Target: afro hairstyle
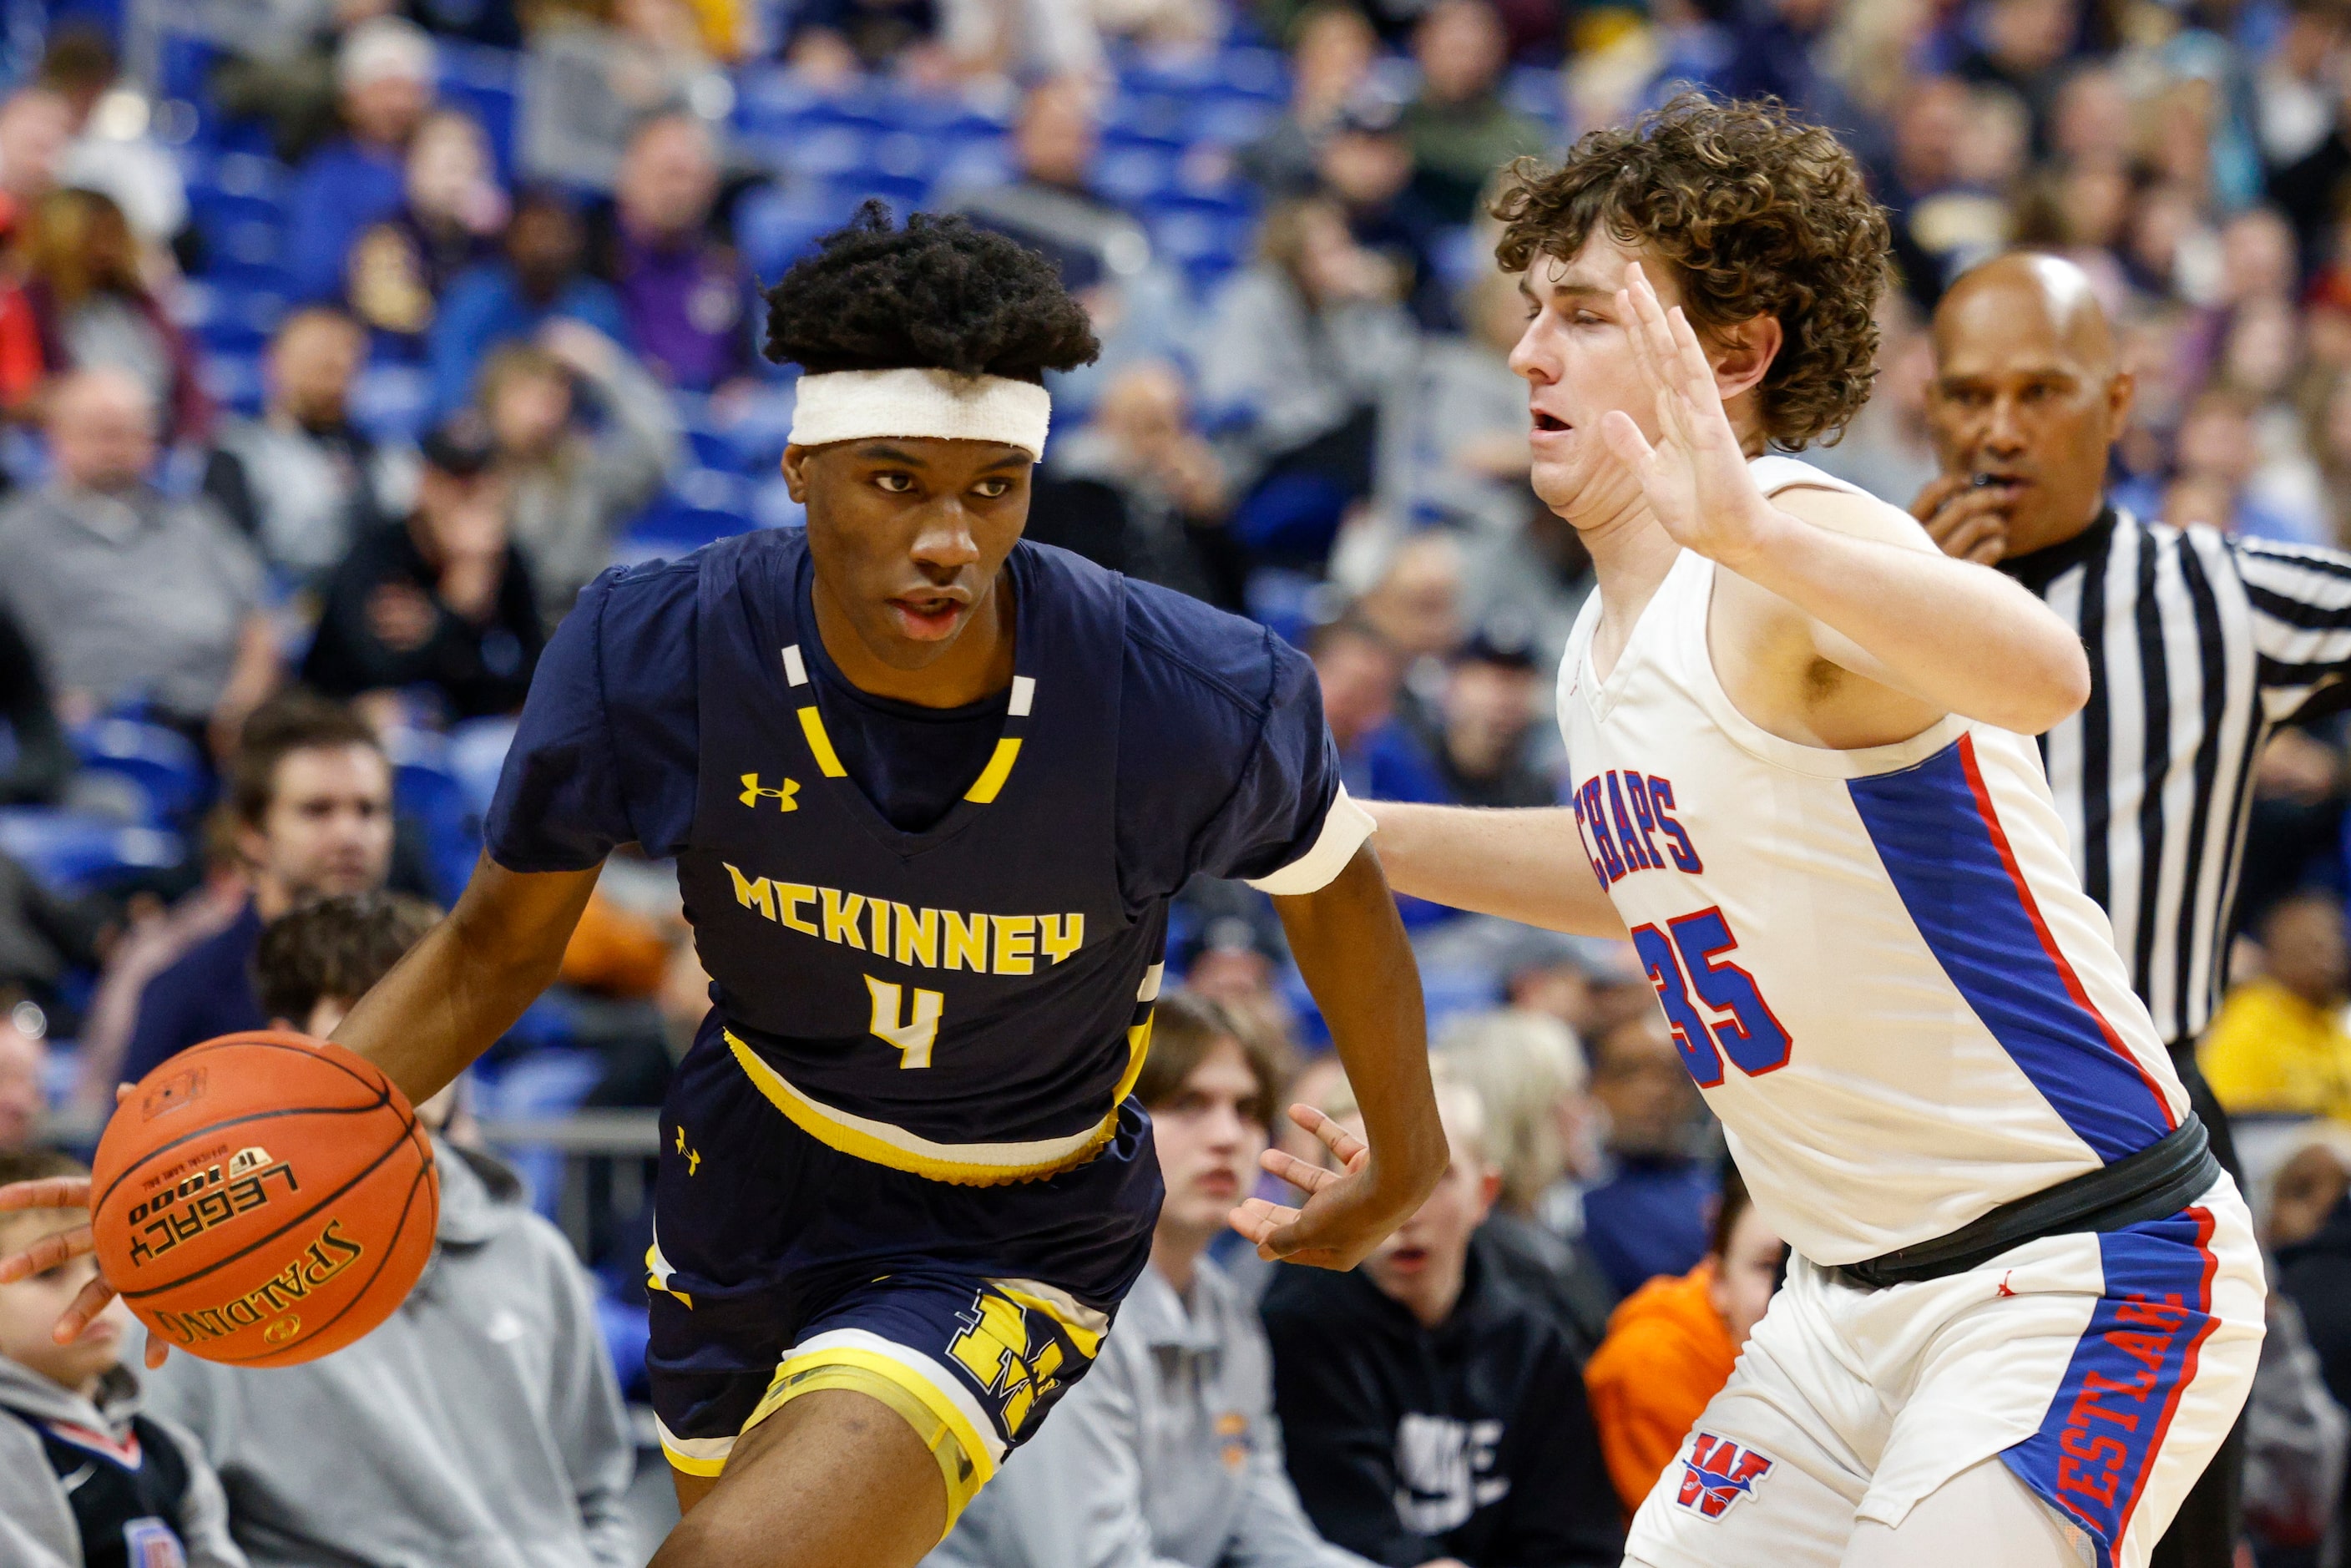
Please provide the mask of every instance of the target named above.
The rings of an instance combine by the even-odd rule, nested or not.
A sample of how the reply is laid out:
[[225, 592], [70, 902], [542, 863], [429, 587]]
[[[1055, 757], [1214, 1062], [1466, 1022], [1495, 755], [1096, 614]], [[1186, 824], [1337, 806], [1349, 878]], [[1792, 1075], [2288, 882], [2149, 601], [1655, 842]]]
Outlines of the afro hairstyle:
[[820, 237], [816, 251], [795, 263], [766, 294], [768, 308], [766, 354], [775, 362], [798, 362], [808, 373], [907, 368], [937, 369], [965, 375], [988, 374], [1040, 384], [1046, 371], [1067, 371], [1092, 361], [1101, 351], [1085, 310], [1063, 287], [1054, 266], [1040, 254], [961, 217], [913, 214], [903, 228], [893, 228], [884, 204], [865, 202], [849, 225]]

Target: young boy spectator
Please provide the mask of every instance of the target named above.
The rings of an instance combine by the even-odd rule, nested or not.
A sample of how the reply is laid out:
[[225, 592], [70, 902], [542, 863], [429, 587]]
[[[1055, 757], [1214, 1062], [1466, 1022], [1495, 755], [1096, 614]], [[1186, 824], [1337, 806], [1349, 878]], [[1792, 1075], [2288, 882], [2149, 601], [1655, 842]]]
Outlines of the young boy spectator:
[[[59, 1345], [50, 1333], [57, 1315], [96, 1272], [95, 1260], [85, 1254], [16, 1283], [0, 1284], [0, 1561], [12, 1568], [101, 1568], [105, 1565], [246, 1568], [246, 1559], [230, 1538], [224, 1489], [193, 1437], [174, 1424], [141, 1413], [141, 1381], [120, 1358], [131, 1312], [117, 1299], [70, 1344]], [[0, 1247], [16, 1253], [46, 1235], [88, 1222], [84, 1208], [36, 1209], [0, 1216]], [[86, 1169], [59, 1153], [35, 1151], [0, 1155], [0, 1183], [85, 1178]]]
[[[434, 1137], [441, 1186], [436, 1252], [423, 1278], [392, 1318], [354, 1344], [303, 1365], [256, 1371], [173, 1355], [153, 1376], [155, 1404], [193, 1431], [227, 1489], [235, 1538], [257, 1568], [327, 1563], [557, 1563], [620, 1568], [641, 1561], [622, 1501], [635, 1463], [617, 1384], [598, 1328], [590, 1283], [560, 1233], [529, 1209], [516, 1176], [497, 1160]], [[275, 1024], [323, 1034], [431, 926], [437, 914], [415, 899], [378, 893], [319, 901], [277, 922], [265, 933], [255, 962], [259, 989]], [[446, 1121], [447, 1092], [418, 1109], [429, 1126]]]
[[372, 731], [350, 711], [298, 690], [278, 697], [250, 718], [229, 775], [230, 808], [236, 822], [236, 852], [252, 873], [252, 893], [235, 919], [156, 975], [141, 995], [137, 1019], [120, 1071], [123, 1082], [134, 1082], [181, 1050], [222, 1034], [266, 1026], [249, 968], [265, 925], [310, 899], [380, 888], [389, 873], [393, 835], [391, 766]]
[[2342, 1021], [2346, 983], [2351, 981], [2351, 948], [2343, 905], [2333, 894], [2313, 891], [2291, 895], [2272, 907], [2260, 921], [2261, 971], [2229, 992], [2199, 1052], [2199, 1061], [2214, 1093], [2231, 1115], [2260, 1113], [2351, 1117], [2351, 1035]]
[[320, 305], [294, 309], [277, 327], [266, 361], [266, 403], [259, 418], [233, 420], [222, 432], [204, 472], [203, 491], [250, 538], [270, 563], [308, 580], [324, 575], [359, 538], [399, 516], [395, 496], [403, 486], [386, 454], [349, 420], [349, 392], [367, 353], [367, 333], [359, 322], [338, 308]]
[[[1453, 1159], [1432, 1197], [1357, 1269], [1345, 1274], [1284, 1265], [1276, 1270], [1262, 1308], [1275, 1362], [1275, 1402], [1288, 1446], [1290, 1472], [1310, 1517], [1327, 1540], [1397, 1568], [1450, 1561], [1469, 1568], [1616, 1568], [1624, 1543], [1618, 1509], [1598, 1450], [1580, 1372], [1562, 1332], [1546, 1308], [1520, 1291], [1472, 1239], [1500, 1186], [1486, 1151], [1483, 1109], [1473, 1092], [1440, 1071], [1437, 1094]], [[1323, 1109], [1360, 1135], [1352, 1098], [1341, 1091]]]
[[1236, 1205], [1251, 1192], [1280, 1084], [1276, 1061], [1217, 1004], [1177, 991], [1160, 998], [1150, 1053], [1134, 1092], [1150, 1113], [1166, 1196], [1155, 1231], [1151, 1258], [1087, 1378], [1070, 1392], [1039, 1437], [1014, 1457], [926, 1561], [929, 1568], [1344, 1568], [1362, 1560], [1323, 1543], [1307, 1520], [1282, 1467], [1280, 1436], [1272, 1418], [1270, 1354], [1249, 1301], [1205, 1254]]
[[420, 444], [423, 465], [412, 517], [361, 538], [329, 580], [319, 630], [303, 665], [303, 678], [325, 695], [343, 698], [413, 687], [435, 695], [452, 720], [503, 714], [519, 709], [545, 638], [530, 573], [511, 538], [510, 492], [486, 422], [470, 410], [444, 421]]
[[1585, 1376], [1593, 1420], [1611, 1478], [1628, 1515], [1640, 1506], [1710, 1399], [1728, 1382], [1740, 1351], [1764, 1312], [1784, 1273], [1788, 1249], [1753, 1207], [1736, 1167], [1726, 1169], [1708, 1254], [1689, 1274], [1654, 1279], [1614, 1312], [1605, 1339], [1587, 1365]]

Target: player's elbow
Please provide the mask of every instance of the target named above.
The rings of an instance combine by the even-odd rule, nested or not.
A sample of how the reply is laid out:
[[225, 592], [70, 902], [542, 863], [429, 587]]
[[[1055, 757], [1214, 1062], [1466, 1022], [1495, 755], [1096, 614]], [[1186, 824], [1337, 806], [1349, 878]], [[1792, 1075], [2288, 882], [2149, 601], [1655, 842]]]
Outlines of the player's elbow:
[[2077, 713], [2090, 698], [2091, 675], [2087, 658], [2078, 639], [2068, 633], [2053, 641], [2053, 645], [2032, 664], [2028, 677], [2011, 683], [2003, 706], [2010, 710], [1993, 721], [2020, 734], [2041, 735]]

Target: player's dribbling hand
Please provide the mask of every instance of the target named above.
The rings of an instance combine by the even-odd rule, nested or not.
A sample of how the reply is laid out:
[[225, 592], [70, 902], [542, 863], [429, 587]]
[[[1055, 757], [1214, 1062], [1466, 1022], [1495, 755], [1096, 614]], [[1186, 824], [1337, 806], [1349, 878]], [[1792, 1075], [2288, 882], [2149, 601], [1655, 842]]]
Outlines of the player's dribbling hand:
[[1643, 382], [1656, 398], [1658, 435], [1654, 446], [1629, 414], [1613, 410], [1603, 418], [1600, 433], [1607, 451], [1635, 477], [1650, 509], [1677, 543], [1736, 569], [1762, 542], [1774, 511], [1748, 467], [1748, 460], [1724, 408], [1714, 370], [1680, 306], [1666, 311], [1637, 261], [1626, 267], [1626, 286], [1615, 294], [1617, 310]]
[[[0, 1257], [0, 1284], [11, 1283], [44, 1272], [96, 1249], [92, 1226], [86, 1222], [46, 1236], [20, 1252]], [[89, 1209], [93, 1197], [91, 1182], [88, 1177], [66, 1176], [0, 1185], [0, 1214], [50, 1209]], [[115, 1297], [116, 1291], [95, 1274], [61, 1314], [51, 1331], [56, 1343], [68, 1344], [78, 1337]], [[149, 1334], [144, 1362], [151, 1369], [162, 1365], [169, 1349], [160, 1336]], [[118, 1104], [131, 1094], [131, 1085], [120, 1085], [115, 1092]]]
[[1984, 565], [1994, 565], [2007, 553], [2008, 493], [1997, 487], [1977, 486], [1969, 474], [1947, 474], [1929, 483], [1918, 495], [1909, 510], [1948, 556]]
[[1262, 1168], [1308, 1193], [1302, 1207], [1284, 1206], [1257, 1197], [1244, 1200], [1228, 1217], [1233, 1228], [1255, 1243], [1259, 1258], [1339, 1270], [1353, 1268], [1406, 1216], [1385, 1215], [1371, 1166], [1368, 1144], [1316, 1108], [1296, 1103], [1288, 1112], [1293, 1122], [1320, 1139], [1336, 1161], [1338, 1168], [1306, 1162], [1280, 1149], [1269, 1149], [1260, 1155]]

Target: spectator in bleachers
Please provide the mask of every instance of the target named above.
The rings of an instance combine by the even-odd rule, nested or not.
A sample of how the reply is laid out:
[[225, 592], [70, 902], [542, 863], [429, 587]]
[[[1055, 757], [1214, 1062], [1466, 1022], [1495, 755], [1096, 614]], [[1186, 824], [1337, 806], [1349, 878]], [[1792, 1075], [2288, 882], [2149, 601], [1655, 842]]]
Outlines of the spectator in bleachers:
[[1527, 435], [1527, 382], [1509, 368], [1508, 357], [1525, 328], [1526, 309], [1513, 278], [1496, 268], [1488, 270], [1463, 292], [1463, 332], [1430, 339], [1426, 347], [1414, 445], [1421, 469], [1415, 485], [1415, 497], [1438, 509], [1448, 519], [1487, 537], [1514, 537], [1527, 515], [1531, 459]]
[[1431, 208], [1415, 181], [1415, 160], [1397, 106], [1366, 94], [1342, 114], [1322, 137], [1316, 154], [1317, 192], [1339, 204], [1356, 245], [1385, 259], [1394, 270], [1400, 294], [1424, 329], [1440, 332], [1455, 325], [1454, 306], [1437, 263], [1437, 249], [1448, 223]]
[[[1596, 1443], [1579, 1366], [1563, 1332], [1546, 1308], [1520, 1290], [1474, 1235], [1500, 1184], [1487, 1150], [1485, 1119], [1475, 1092], [1440, 1073], [1437, 1099], [1453, 1157], [1433, 1195], [1354, 1271], [1277, 1266], [1262, 1310], [1274, 1356], [1275, 1404], [1287, 1444], [1290, 1473], [1311, 1519], [1327, 1540], [1395, 1568], [1454, 1562], [1467, 1568], [1616, 1568], [1623, 1543], [1617, 1508]], [[1360, 1136], [1353, 1099], [1342, 1086], [1323, 1107]]]
[[427, 115], [410, 141], [404, 163], [403, 199], [399, 208], [358, 234], [345, 260], [345, 298], [358, 318], [408, 355], [419, 353], [441, 300], [460, 276], [494, 257], [507, 216], [507, 200], [498, 186], [489, 148], [479, 123], [461, 111], [444, 109]]
[[444, 421], [423, 439], [414, 509], [404, 521], [391, 523], [359, 539], [328, 580], [319, 628], [302, 669], [303, 679], [329, 695], [347, 698], [413, 688], [424, 693], [452, 720], [512, 713], [520, 706], [546, 636], [529, 570], [512, 539], [511, 487], [486, 421], [470, 409]]
[[1241, 495], [1234, 524], [1254, 552], [1270, 559], [1320, 567], [1349, 507], [1373, 495], [1384, 474], [1383, 447], [1401, 435], [1398, 404], [1409, 389], [1418, 353], [1415, 324], [1398, 304], [1400, 281], [1387, 261], [1355, 244], [1337, 206], [1311, 198], [1275, 206], [1262, 224], [1259, 260], [1227, 281], [1213, 304], [1196, 353], [1203, 404], [1226, 428], [1219, 449]]
[[179, 1051], [224, 1033], [266, 1027], [268, 1018], [256, 991], [251, 967], [264, 925], [309, 900], [381, 889], [390, 870], [393, 831], [391, 766], [371, 729], [349, 709], [295, 690], [254, 713], [228, 774], [229, 805], [235, 821], [235, 847], [250, 875], [249, 893], [231, 922], [192, 946], [147, 984], [141, 995], [135, 1025], [118, 1071], [120, 1081], [134, 1082]]
[[1716, 1198], [1718, 1177], [1714, 1163], [1697, 1153], [1707, 1121], [1705, 1110], [1661, 1013], [1651, 1005], [1593, 1037], [1592, 1094], [1606, 1115], [1608, 1167], [1583, 1196], [1585, 1239], [1620, 1295], [1629, 1295], [1654, 1276], [1684, 1274], [1701, 1260], [1708, 1244], [1709, 1214]]
[[18, 1154], [33, 1146], [47, 1111], [47, 1048], [45, 1036], [28, 1032], [17, 1019], [17, 998], [0, 989], [0, 1154]]
[[23, 629], [56, 689], [60, 713], [74, 720], [142, 703], [154, 717], [195, 734], [210, 729], [214, 753], [225, 756], [245, 716], [275, 687], [280, 672], [275, 638], [261, 604], [261, 568], [250, 548], [208, 502], [168, 497], [149, 482], [157, 459], [157, 411], [145, 383], [124, 371], [106, 367], [68, 374], [49, 392], [47, 423], [51, 470], [47, 484], [0, 506], [0, 598]]
[[1008, 183], [955, 192], [941, 205], [1042, 253], [1056, 263], [1065, 285], [1087, 308], [1103, 348], [1093, 366], [1048, 379], [1058, 407], [1081, 413], [1112, 376], [1140, 359], [1178, 359], [1194, 346], [1184, 340], [1191, 312], [1181, 280], [1155, 257], [1150, 235], [1134, 216], [1092, 187], [1089, 177], [1099, 148], [1098, 94], [1090, 80], [1071, 75], [1044, 81], [1027, 94], [1013, 131], [1014, 179]]
[[1533, 760], [1539, 706], [1548, 695], [1549, 684], [1525, 635], [1513, 627], [1502, 626], [1477, 631], [1450, 663], [1433, 721], [1420, 737], [1450, 799], [1460, 804], [1489, 807], [1543, 806], [1557, 803], [1559, 783]]
[[[417, 1109], [433, 1132], [440, 1186], [435, 1250], [423, 1276], [392, 1318], [356, 1343], [301, 1366], [252, 1370], [174, 1354], [150, 1378], [155, 1407], [191, 1429], [227, 1490], [232, 1531], [256, 1568], [303, 1568], [321, 1563], [544, 1563], [573, 1568], [635, 1568], [633, 1532], [622, 1502], [635, 1462], [627, 1419], [598, 1319], [593, 1284], [559, 1230], [532, 1211], [518, 1178], [505, 1163], [444, 1135], [455, 1085]], [[322, 1035], [431, 926], [436, 913], [415, 900], [379, 893], [325, 899], [272, 923], [255, 956], [257, 984], [275, 1025]]]
[[568, 197], [551, 187], [526, 190], [517, 199], [505, 235], [503, 258], [475, 269], [456, 282], [436, 313], [426, 341], [431, 384], [430, 405], [436, 416], [454, 413], [470, 402], [483, 358], [505, 343], [530, 338], [545, 321], [558, 317], [576, 319], [617, 340], [626, 340], [627, 331], [620, 299], [610, 285], [584, 271], [585, 240], [580, 222]]
[[271, 564], [308, 582], [319, 580], [342, 558], [355, 539], [399, 515], [407, 476], [404, 466], [350, 421], [348, 403], [351, 384], [366, 357], [367, 333], [354, 318], [331, 306], [308, 306], [292, 310], [277, 326], [265, 363], [266, 403], [259, 416], [228, 421], [205, 464], [203, 491], [247, 535]]
[[1581, 1045], [1573, 1032], [1551, 1016], [1527, 1009], [1509, 1009], [1458, 1019], [1441, 1036], [1437, 1051], [1447, 1072], [1470, 1086], [1487, 1111], [1487, 1143], [1500, 1182], [1495, 1203], [1479, 1233], [1489, 1257], [1525, 1293], [1546, 1305], [1562, 1328], [1579, 1364], [1598, 1346], [1618, 1297], [1579, 1236], [1564, 1236], [1544, 1220], [1545, 1204], [1563, 1184], [1573, 1187], [1597, 1168], [1596, 1113], [1586, 1093], [1589, 1073]]
[[1301, 11], [1293, 26], [1290, 49], [1291, 97], [1282, 115], [1255, 141], [1239, 151], [1238, 167], [1270, 197], [1280, 199], [1307, 194], [1317, 183], [1317, 156], [1322, 142], [1358, 94], [1377, 55], [1378, 39], [1362, 11], [1342, 0], [1317, 0]]
[[[1357, 615], [1399, 651], [1410, 664], [1409, 678], [1433, 688], [1441, 680], [1442, 664], [1461, 647], [1467, 632], [1462, 605], [1463, 561], [1458, 536], [1443, 527], [1410, 532], [1395, 542], [1374, 580], [1355, 603]], [[1420, 694], [1411, 693], [1406, 702], [1418, 703]]]
[[431, 39], [420, 27], [398, 16], [380, 16], [356, 26], [342, 37], [336, 57], [336, 77], [343, 135], [314, 151], [299, 168], [289, 196], [287, 264], [294, 291], [301, 298], [335, 298], [343, 291], [345, 260], [357, 235], [370, 225], [397, 211], [402, 201], [406, 147], [434, 101], [438, 59]]
[[1542, 123], [1504, 103], [1499, 89], [1507, 60], [1507, 38], [1501, 21], [1488, 0], [1436, 0], [1413, 31], [1413, 53], [1423, 73], [1419, 93], [1405, 110], [1404, 124], [1415, 163], [1414, 188], [1439, 222], [1466, 223], [1476, 214], [1479, 193], [1499, 169], [1519, 156], [1545, 152], [1550, 137]]
[[939, 39], [942, 0], [811, 0], [794, 8], [783, 54], [795, 72], [820, 89], [837, 89], [862, 74], [893, 69], [916, 85], [936, 85], [950, 78], [954, 66]]
[[1726, 1171], [1706, 1257], [1688, 1274], [1655, 1278], [1617, 1308], [1608, 1323], [1607, 1336], [1585, 1368], [1592, 1411], [1612, 1479], [1627, 1514], [1636, 1510], [1672, 1460], [1705, 1406], [1729, 1379], [1738, 1355], [1782, 1280], [1789, 1249], [1754, 1208], [1735, 1166]]
[[1165, 361], [1144, 361], [1109, 379], [1090, 423], [1056, 443], [1034, 481], [1026, 538], [1075, 550], [1102, 565], [1238, 612], [1242, 609], [1247, 563], [1224, 525], [1231, 506], [1224, 474], [1212, 448], [1193, 426], [1188, 391], [1180, 371]]
[[[514, 542], [527, 561], [542, 617], [550, 626], [569, 611], [580, 590], [611, 562], [611, 546], [622, 529], [651, 500], [679, 457], [682, 435], [671, 398], [613, 340], [581, 322], [558, 318], [544, 323], [533, 342], [509, 345], [494, 353], [482, 372], [479, 403], [497, 449], [497, 463], [508, 487]], [[591, 410], [601, 414], [601, 428], [584, 428], [579, 415]]]
[[[2272, 1277], [2276, 1293], [2291, 1301], [2299, 1312], [2312, 1350], [2315, 1353], [2326, 1388], [2338, 1405], [2351, 1404], [2351, 1197], [2342, 1197], [2338, 1188], [2335, 1200], [2314, 1219], [2308, 1233], [2298, 1239], [2277, 1237]], [[2344, 1504], [2351, 1507], [2351, 1478], [2346, 1478]], [[2327, 1554], [2299, 1559], [2301, 1562], [2326, 1562]]]
[[1158, 1001], [1150, 1055], [1133, 1092], [1150, 1114], [1166, 1195], [1155, 1228], [1150, 1259], [1088, 1375], [1055, 1406], [1051, 1421], [1008, 1461], [924, 1564], [928, 1568], [1363, 1568], [1362, 1560], [1324, 1544], [1308, 1521], [1283, 1468], [1281, 1434], [1273, 1418], [1270, 1352], [1250, 1301], [1207, 1254], [1234, 1207], [1251, 1192], [1281, 1090], [1279, 1063], [1217, 1005], [1176, 990]]
[[654, 119], [684, 114], [707, 130], [733, 99], [729, 85], [710, 57], [690, 0], [546, 0], [528, 9], [528, 38], [522, 60], [518, 161], [525, 176], [593, 192], [612, 191], [622, 175], [626, 152], [643, 125]]
[[1321, 685], [1325, 720], [1340, 756], [1343, 779], [1352, 797], [1445, 803], [1450, 800], [1432, 762], [1396, 716], [1397, 697], [1405, 672], [1405, 657], [1395, 645], [1360, 619], [1344, 616], [1314, 629], [1306, 644]]
[[201, 442], [208, 436], [214, 413], [191, 342], [144, 281], [137, 242], [120, 208], [107, 195], [70, 187], [51, 192], [35, 207], [25, 240], [26, 298], [38, 339], [42, 362], [50, 374], [111, 367], [136, 378], [166, 417], [162, 434], [169, 443]]
[[5, 600], [0, 600], [0, 806], [51, 803], [56, 800], [78, 764], [66, 737], [39, 659]]
[[2310, 1130], [2278, 1165], [2271, 1179], [2267, 1203], [2260, 1216], [2262, 1243], [2274, 1251], [2311, 1239], [2325, 1226], [2329, 1214], [2351, 1188], [2351, 1164], [2346, 1164], [2346, 1129], [2332, 1124], [2304, 1124]]
[[2347, 985], [2351, 987], [2351, 947], [2341, 898], [2333, 893], [2313, 890], [2288, 896], [2272, 906], [2259, 921], [2260, 971], [2228, 992], [2199, 1049], [2199, 1061], [2215, 1094], [2231, 1114], [2318, 1115], [2351, 1119], [2351, 1033], [2343, 1023]]
[[57, 170], [59, 183], [103, 192], [121, 208], [138, 239], [152, 256], [162, 256], [188, 225], [189, 209], [184, 183], [176, 159], [149, 133], [152, 107], [138, 89], [120, 78], [118, 57], [105, 30], [91, 21], [61, 24], [50, 34], [37, 79], [67, 99], [73, 139], [61, 153]]
[[595, 267], [618, 294], [628, 341], [654, 374], [681, 390], [707, 393], [739, 380], [752, 371], [754, 349], [749, 323], [750, 282], [740, 254], [712, 225], [720, 173], [715, 143], [706, 123], [691, 113], [673, 112], [646, 120], [632, 133], [620, 165], [610, 231], [603, 240]]
[[58, 187], [58, 170], [73, 135], [73, 110], [63, 94], [47, 86], [36, 85], [18, 89], [0, 103], [0, 228], [13, 228], [23, 224], [41, 199]]
[[953, 71], [960, 78], [983, 83], [1071, 78], [1098, 78], [1107, 76], [1102, 40], [1092, 0], [941, 0], [941, 40]]

